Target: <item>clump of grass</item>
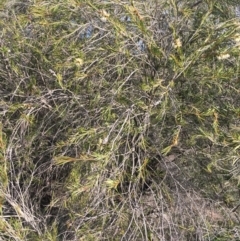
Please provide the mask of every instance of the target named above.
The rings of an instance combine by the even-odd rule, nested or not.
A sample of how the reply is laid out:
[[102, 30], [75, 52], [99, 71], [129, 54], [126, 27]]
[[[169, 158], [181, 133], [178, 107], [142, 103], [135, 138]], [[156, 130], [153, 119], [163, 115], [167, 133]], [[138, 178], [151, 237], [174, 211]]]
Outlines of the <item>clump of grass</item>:
[[129, 3], [93, 1], [50, 1], [18, 3], [2, 1], [1, 5], [3, 17], [0, 21], [1, 35], [0, 125], [0, 240], [102, 240], [106, 239], [127, 240], [230, 240], [239, 240], [238, 220], [239, 180], [239, 55], [239, 21], [235, 18], [233, 8], [234, 2], [200, 2], [192, 5], [186, 2], [168, 1], [143, 2], [137, 1]]

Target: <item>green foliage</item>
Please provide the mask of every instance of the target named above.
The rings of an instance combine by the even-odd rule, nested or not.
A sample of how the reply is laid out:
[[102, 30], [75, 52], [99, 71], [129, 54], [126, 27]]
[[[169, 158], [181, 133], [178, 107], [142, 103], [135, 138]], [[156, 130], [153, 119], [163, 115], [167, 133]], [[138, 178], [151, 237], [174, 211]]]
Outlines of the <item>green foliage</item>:
[[120, 1], [77, 0], [63, 1], [4, 1], [0, 3], [0, 27], [1, 31], [0, 56], [0, 240], [110, 240], [144, 240], [239, 240], [239, 190], [240, 182], [239, 161], [240, 139], [239, 55], [240, 49], [240, 22], [235, 13], [236, 1], [163, 1], [131, 1], [124, 3]]

